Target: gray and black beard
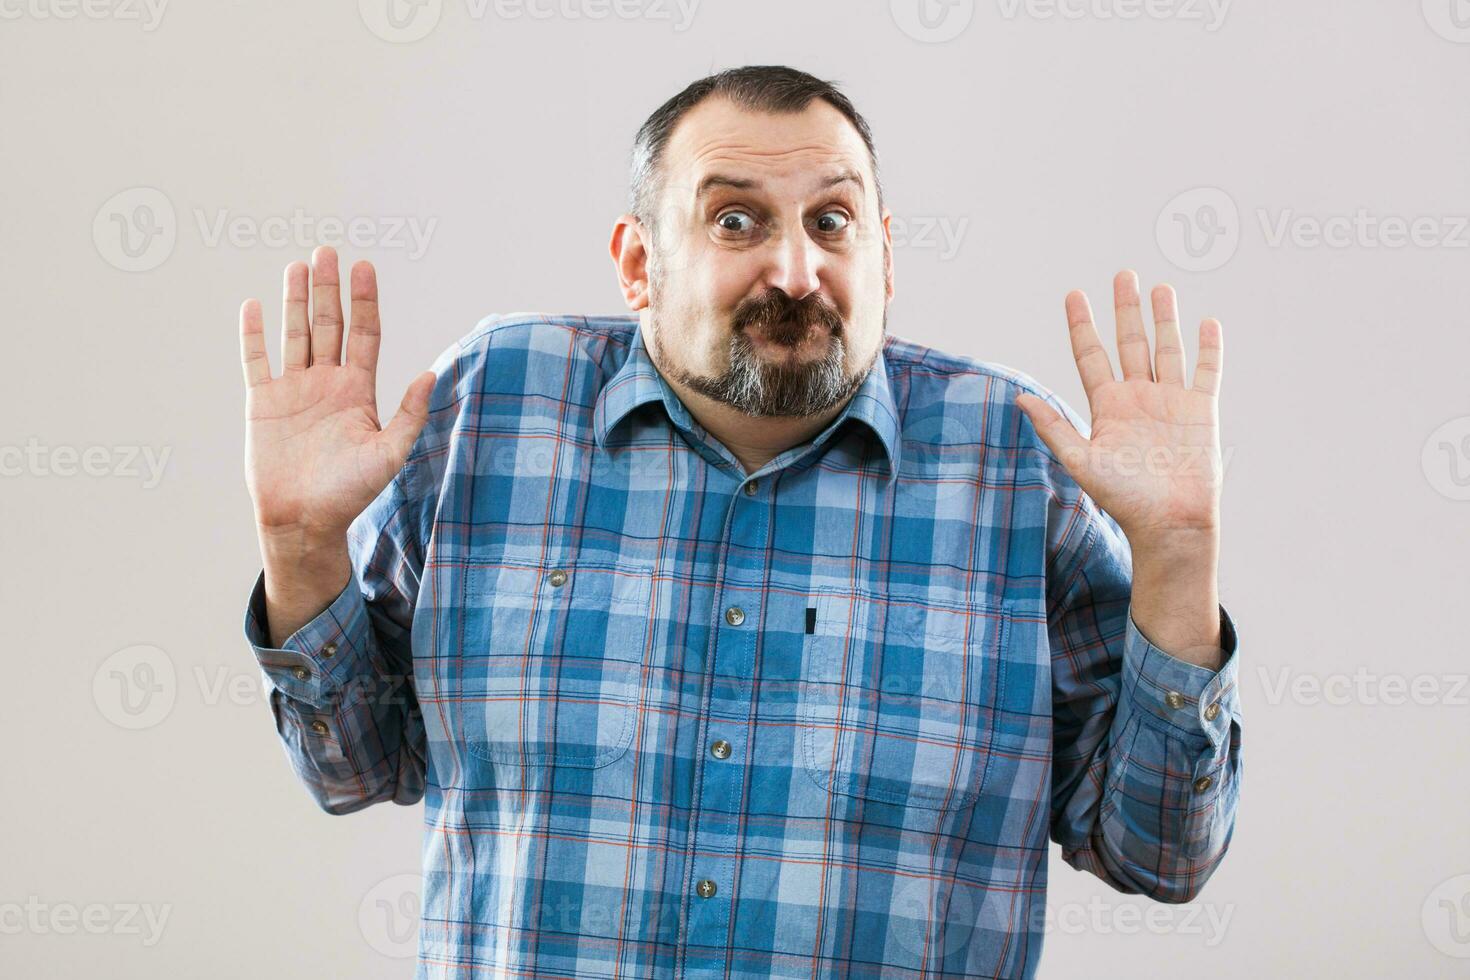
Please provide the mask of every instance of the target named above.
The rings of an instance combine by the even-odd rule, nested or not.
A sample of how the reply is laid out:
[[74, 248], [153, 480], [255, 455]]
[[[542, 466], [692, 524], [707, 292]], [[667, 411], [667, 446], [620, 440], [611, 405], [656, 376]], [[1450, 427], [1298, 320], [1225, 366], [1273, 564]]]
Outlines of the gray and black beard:
[[[844, 324], [836, 310], [814, 293], [798, 302], [774, 287], [761, 296], [744, 302], [733, 313], [727, 368], [718, 376], [698, 376], [673, 367], [674, 378], [691, 389], [753, 417], [802, 417], [818, 415], [850, 398], [866, 377], [867, 368], [851, 376], [845, 371], [846, 351]], [[761, 356], [747, 339], [746, 329], [761, 329], [773, 343], [793, 347], [805, 340], [810, 330], [825, 327], [829, 332], [827, 348], [819, 359], [790, 363], [772, 363]], [[660, 326], [655, 291], [651, 291], [654, 344], [660, 365], [668, 363], [659, 344], [664, 333]]]

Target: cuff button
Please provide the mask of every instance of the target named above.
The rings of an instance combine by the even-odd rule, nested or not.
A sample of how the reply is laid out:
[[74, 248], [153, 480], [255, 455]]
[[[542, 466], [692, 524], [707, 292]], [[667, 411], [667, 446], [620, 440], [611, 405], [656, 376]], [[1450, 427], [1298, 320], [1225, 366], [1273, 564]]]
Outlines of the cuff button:
[[304, 681], [309, 679], [310, 673], [307, 669], [298, 666], [291, 671], [296, 679]]

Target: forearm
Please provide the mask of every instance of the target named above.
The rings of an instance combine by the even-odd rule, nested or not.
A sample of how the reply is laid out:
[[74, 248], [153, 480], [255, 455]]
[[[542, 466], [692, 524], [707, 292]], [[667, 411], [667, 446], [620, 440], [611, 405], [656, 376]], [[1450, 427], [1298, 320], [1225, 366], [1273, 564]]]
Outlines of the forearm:
[[1173, 532], [1169, 537], [1129, 537], [1133, 560], [1131, 606], [1134, 623], [1150, 642], [1173, 657], [1215, 671], [1224, 663], [1221, 642], [1218, 573], [1219, 531]]
[[415, 803], [423, 794], [427, 747], [422, 718], [413, 690], [410, 636], [389, 610], [397, 605], [392, 593], [379, 598], [375, 614], [355, 582], [346, 586], [323, 612], [292, 634], [288, 646], [277, 649], [267, 638], [263, 572], [251, 593], [244, 624], [245, 637], [263, 671], [276, 728], [297, 774], [319, 806], [331, 814], [346, 814], [383, 800]]
[[321, 614], [344, 589], [353, 576], [345, 531], [339, 535], [272, 532], [260, 528], [258, 532], [263, 562], [265, 606], [270, 643], [280, 648], [292, 634]]

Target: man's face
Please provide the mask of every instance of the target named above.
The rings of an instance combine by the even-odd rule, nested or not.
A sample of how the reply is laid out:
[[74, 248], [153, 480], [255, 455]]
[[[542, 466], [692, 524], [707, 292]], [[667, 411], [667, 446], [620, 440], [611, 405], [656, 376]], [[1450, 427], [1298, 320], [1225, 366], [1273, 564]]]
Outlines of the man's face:
[[813, 416], [847, 400], [860, 385], [883, 342], [891, 281], [887, 214], [879, 214], [875, 182], [861, 137], [841, 113], [820, 99], [798, 115], [745, 112], [723, 98], [711, 98], [690, 111], [678, 125], [665, 150], [653, 248], [648, 267], [651, 353], [660, 370], [693, 390], [752, 416]]

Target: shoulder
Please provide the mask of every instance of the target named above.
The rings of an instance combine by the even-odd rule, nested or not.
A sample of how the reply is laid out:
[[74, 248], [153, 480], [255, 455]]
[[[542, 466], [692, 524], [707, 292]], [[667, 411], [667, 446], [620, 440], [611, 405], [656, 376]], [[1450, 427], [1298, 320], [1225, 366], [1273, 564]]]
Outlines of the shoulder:
[[478, 381], [514, 381], [524, 390], [539, 390], [536, 384], [542, 372], [570, 365], [606, 365], [610, 357], [621, 364], [638, 323], [637, 315], [591, 315], [519, 312], [486, 315], [468, 333], [444, 350], [431, 368], [441, 383], [435, 389], [451, 387], [443, 382], [466, 377]]
[[638, 320], [635, 314], [605, 316], [532, 312], [489, 314], [437, 356], [430, 368], [436, 379], [429, 400], [429, 419], [410, 455], [410, 462], [442, 457], [452, 443], [463, 434], [508, 426], [517, 430], [535, 424], [535, 416], [544, 415], [554, 418], [570, 404], [590, 407], [605, 380], [624, 363]]
[[1075, 412], [1055, 393], [1026, 372], [1002, 363], [944, 351], [890, 334], [885, 342], [884, 356], [891, 382], [904, 390], [911, 403], [915, 398], [921, 406], [937, 401], [1020, 410], [1015, 405], [1016, 396], [1022, 393], [1031, 394], [1074, 416]]

